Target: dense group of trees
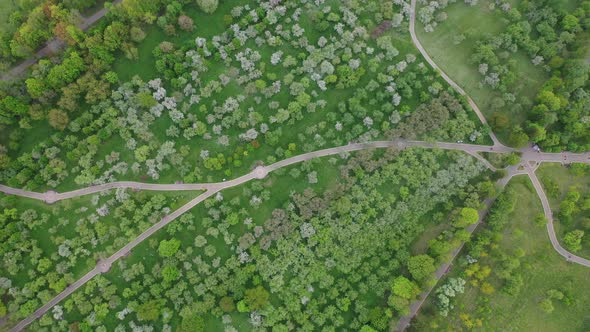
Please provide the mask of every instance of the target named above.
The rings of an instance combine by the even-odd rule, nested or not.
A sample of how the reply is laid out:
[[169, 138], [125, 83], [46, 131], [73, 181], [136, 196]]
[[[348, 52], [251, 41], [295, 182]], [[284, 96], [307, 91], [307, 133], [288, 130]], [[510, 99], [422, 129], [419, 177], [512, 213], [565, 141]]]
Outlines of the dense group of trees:
[[[222, 322], [225, 329], [236, 330], [237, 317], [247, 318], [252, 327], [263, 329], [320, 329], [326, 327], [343, 327], [367, 331], [386, 331], [391, 320], [408, 312], [409, 305], [428, 284], [436, 267], [457, 243], [462, 241], [463, 225], [448, 229], [438, 243], [447, 242], [447, 251], [411, 253], [412, 242], [421, 235], [433, 213], [440, 222], [459, 216], [472, 223], [471, 209], [464, 207], [464, 198], [484, 187], [483, 166], [473, 158], [459, 153], [414, 149], [401, 152], [391, 149], [386, 151], [364, 151], [356, 153], [344, 161], [306, 162], [281, 171], [269, 179], [254, 182], [232, 192], [222, 192], [166, 228], [165, 232], [137, 247], [130, 256], [117, 263], [113, 273], [98, 276], [59, 306], [59, 320], [52, 311], [33, 324], [33, 328], [52, 327], [123, 331], [130, 328], [189, 331], [206, 331]], [[302, 175], [338, 163], [340, 176], [322, 184], [311, 183], [289, 194], [280, 192], [274, 185]], [[158, 259], [143, 259], [147, 253], [155, 252]], [[257, 196], [265, 205], [251, 203]]]

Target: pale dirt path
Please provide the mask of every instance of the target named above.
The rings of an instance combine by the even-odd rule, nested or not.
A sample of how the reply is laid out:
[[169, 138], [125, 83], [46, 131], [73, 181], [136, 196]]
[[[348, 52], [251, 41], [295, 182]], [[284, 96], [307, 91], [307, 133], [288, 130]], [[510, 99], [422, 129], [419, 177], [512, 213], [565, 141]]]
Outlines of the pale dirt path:
[[29, 316], [10, 329], [10, 331], [21, 331], [27, 326], [35, 320], [43, 316], [48, 311], [97, 275], [108, 271], [113, 263], [130, 252], [135, 247], [140, 243], [201, 202], [214, 194], [220, 190], [210, 190], [198, 196], [169, 215], [166, 216], [145, 231], [118, 251], [106, 259], [98, 262], [95, 268], [90, 271], [52, 299]]
[[[416, 301], [412, 302], [409, 314], [399, 319], [396, 326], [391, 326], [391, 331], [403, 331], [408, 328], [412, 320], [416, 315], [430, 294], [442, 277], [446, 274], [454, 260], [461, 251], [466, 243], [461, 243], [461, 245], [453, 250], [449, 260], [445, 262], [438, 268], [434, 274], [435, 283], [422, 292]], [[496, 182], [496, 186], [503, 189], [514, 176], [528, 174], [523, 170], [519, 170], [519, 165], [515, 166], [507, 167], [508, 174]], [[484, 201], [485, 209], [479, 212], [479, 218], [476, 223], [466, 228], [466, 229], [471, 235], [475, 230], [483, 221], [487, 215], [495, 199], [487, 199]]]
[[[412, 320], [416, 315], [423, 304], [437, 284], [440, 279], [446, 274], [455, 259], [466, 243], [463, 243], [451, 252], [450, 259], [442, 264], [436, 271], [434, 275], [435, 283], [420, 294], [417, 300], [410, 305], [410, 313], [398, 320], [397, 327], [390, 329], [394, 331], [404, 331], [410, 324]], [[503, 189], [514, 176], [527, 174], [524, 170], [518, 170], [518, 166], [514, 166], [507, 169], [508, 171], [507, 175], [501, 179], [497, 181], [496, 186]], [[481, 224], [488, 213], [494, 201], [491, 199], [487, 199], [484, 201], [485, 209], [479, 212], [479, 218], [476, 223], [466, 228], [466, 229], [471, 235], [475, 230]]]
[[[24, 72], [27, 68], [36, 63], [41, 59], [52, 55], [60, 51], [65, 46], [64, 42], [58, 39], [49, 40], [46, 45], [35, 53], [32, 57], [23, 61], [1, 76], [0, 80], [5, 81], [13, 79], [17, 77]], [[105, 7], [88, 17], [83, 17], [82, 21], [78, 26], [80, 29], [85, 30], [105, 15], [108, 11]], [[120, 0], [116, 0], [112, 2], [114, 5], [122, 1]]]
[[400, 149], [415, 147], [463, 151], [477, 158], [489, 168], [494, 171], [496, 169], [479, 154], [479, 152], [504, 153], [521, 152], [523, 161], [569, 163], [573, 162], [590, 163], [590, 153], [576, 154], [567, 152], [563, 153], [540, 153], [527, 149], [518, 150], [501, 145], [495, 146], [488, 146], [441, 142], [429, 142], [398, 139], [391, 141], [376, 141], [364, 143], [355, 143], [306, 153], [289, 158], [261, 168], [235, 179], [225, 182], [185, 184], [158, 184], [127, 181], [120, 181], [97, 185], [62, 193], [50, 191], [44, 193], [32, 192], [0, 185], [0, 192], [44, 201], [50, 203], [119, 188], [125, 188], [139, 190], [162, 191], [222, 190], [230, 185], [237, 185], [256, 177], [253, 172], [263, 172], [267, 173], [286, 166], [315, 158], [373, 148], [385, 148], [392, 147]]

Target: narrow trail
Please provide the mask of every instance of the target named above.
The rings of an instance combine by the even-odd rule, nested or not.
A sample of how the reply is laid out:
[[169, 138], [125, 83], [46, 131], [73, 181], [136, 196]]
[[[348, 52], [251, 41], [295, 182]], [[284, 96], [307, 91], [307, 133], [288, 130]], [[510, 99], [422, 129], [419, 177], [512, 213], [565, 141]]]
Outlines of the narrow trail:
[[[415, 30], [416, 4], [417, 0], [411, 0], [411, 5], [409, 29], [412, 41], [415, 46], [430, 65], [432, 67], [439, 72], [442, 78], [461, 95], [466, 98], [469, 104], [477, 115], [482, 124], [488, 125], [487, 120], [477, 105], [468, 94], [441, 69], [434, 61], [427, 52], [417, 37]], [[490, 130], [489, 134], [495, 145], [501, 145], [501, 144], [494, 132]]]
[[[574, 255], [561, 246], [556, 235], [553, 223], [553, 215], [548, 200], [538, 179], [534, 173], [542, 162], [558, 162], [565, 165], [574, 162], [589, 163], [590, 157], [589, 153], [573, 154], [568, 152], [558, 153], [539, 153], [530, 149], [522, 149], [522, 162], [517, 166], [509, 167], [507, 176], [499, 180], [497, 185], [503, 189], [514, 175], [528, 175], [542, 203], [547, 223], [547, 229], [550, 240], [555, 251], [568, 261], [590, 267], [590, 260]], [[417, 0], [411, 0], [410, 19], [409, 28], [412, 40], [415, 46], [430, 65], [438, 71], [446, 82], [452, 86], [456, 91], [466, 98], [482, 123], [487, 125], [487, 121], [478, 106], [466, 92], [457, 84], [433, 61], [420, 42], [415, 32], [416, 10]], [[396, 326], [391, 326], [390, 331], [405, 331], [439, 281], [446, 273], [452, 263], [463, 247], [464, 243], [453, 251], [449, 262], [444, 262], [434, 275], [435, 282], [426, 290], [410, 305], [410, 313], [399, 320]], [[467, 230], [471, 235], [481, 223], [488, 212], [493, 201], [485, 200], [486, 207], [476, 224], [469, 227]], [[497, 138], [494, 132], [489, 131], [495, 147], [505, 147]], [[531, 166], [532, 161], [536, 166]]]
[[534, 168], [527, 164], [527, 173], [541, 201], [546, 219], [548, 220], [546, 225], [550, 240], [554, 250], [568, 261], [588, 267], [590, 267], [590, 260], [578, 256], [571, 253], [561, 246], [557, 238], [554, 227], [553, 213], [552, 213], [548, 199], [539, 180], [536, 175]]
[[0, 185], [0, 192], [43, 201], [49, 204], [68, 199], [119, 188], [125, 188], [139, 190], [164, 191], [222, 190], [226, 188], [240, 184], [260, 176], [260, 172], [267, 173], [283, 167], [311, 159], [372, 148], [383, 148], [394, 147], [399, 149], [415, 147], [463, 151], [475, 157], [490, 169], [496, 171], [495, 167], [478, 153], [482, 152], [499, 153], [522, 152], [522, 161], [547, 162], [579, 162], [590, 163], [590, 153], [581, 154], [567, 153], [539, 153], [525, 149], [519, 150], [501, 145], [495, 146], [488, 146], [441, 142], [430, 142], [398, 139], [390, 141], [376, 141], [364, 143], [355, 143], [306, 153], [282, 160], [267, 166], [261, 166], [254, 171], [232, 180], [223, 182], [186, 184], [159, 184], [128, 181], [120, 181], [97, 185], [71, 191], [60, 193], [53, 191], [48, 191], [44, 193], [34, 192]]
[[[529, 175], [542, 202], [545, 214], [548, 220], [547, 227], [550, 239], [555, 250], [569, 261], [590, 267], [590, 261], [570, 253], [560, 245], [555, 234], [552, 215], [547, 198], [534, 172], [536, 168], [530, 168], [531, 161], [537, 165], [544, 162], [559, 162], [565, 164], [575, 162], [590, 163], [590, 152], [578, 154], [569, 152], [557, 153], [539, 153], [529, 149], [516, 149], [505, 146], [499, 141], [494, 133], [490, 131], [490, 136], [494, 142], [493, 146], [438, 142], [413, 141], [409, 140], [377, 141], [365, 143], [355, 143], [302, 154], [265, 166], [258, 166], [251, 172], [235, 179], [226, 182], [191, 184], [154, 184], [126, 181], [114, 182], [61, 193], [50, 191], [44, 193], [32, 192], [0, 185], [0, 192], [44, 201], [49, 204], [62, 200], [118, 188], [127, 188], [143, 190], [179, 191], [184, 190], [204, 190], [206, 191], [162, 219], [108, 258], [97, 263], [96, 267], [12, 328], [9, 330], [16, 332], [22, 330], [35, 320], [41, 317], [54, 306], [99, 274], [108, 272], [113, 263], [126, 255], [139, 244], [189, 210], [221, 190], [243, 184], [253, 179], [263, 179], [269, 172], [300, 162], [316, 158], [362, 150], [393, 147], [399, 149], [418, 147], [462, 151], [475, 157], [492, 171], [497, 169], [481, 156], [479, 152], [503, 153], [522, 152], [522, 161], [520, 165], [507, 168], [507, 175], [496, 182], [500, 188], [504, 188], [513, 176], [520, 175]], [[432, 67], [439, 71], [442, 77], [458, 92], [465, 97], [483, 124], [487, 125], [487, 121], [478, 107], [468, 94], [436, 65], [422, 46], [415, 33], [416, 0], [411, 0], [410, 33], [414, 44]], [[397, 325], [397, 330], [402, 332], [406, 329], [438, 282], [443, 277], [462, 248], [463, 244], [451, 252], [451, 259], [439, 267], [435, 274], [435, 283], [420, 295], [419, 299], [410, 305], [410, 314], [400, 319]], [[493, 199], [489, 199], [484, 202], [486, 207], [479, 215], [478, 221], [466, 229], [471, 235], [483, 221], [493, 203]], [[106, 13], [106, 8], [87, 19], [88, 25], [92, 24]]]
[[[20, 75], [28, 68], [43, 58], [48, 57], [58, 52], [65, 47], [65, 43], [57, 38], [54, 38], [46, 43], [45, 46], [40, 49], [31, 57], [21, 62], [10, 70], [0, 76], [0, 80], [5, 81], [13, 79]], [[105, 7], [88, 17], [82, 17], [82, 22], [78, 26], [81, 30], [86, 30], [97, 21], [103, 17], [108, 11]], [[113, 5], [123, 1], [121, 0], [113, 0]]]
[[[405, 331], [425, 301], [436, 286], [439, 280], [447, 273], [455, 259], [464, 247], [465, 243], [463, 243], [451, 252], [450, 259], [442, 264], [435, 272], [434, 277], [437, 282], [422, 292], [419, 296], [417, 300], [410, 305], [410, 313], [407, 315], [399, 319], [396, 327], [391, 330], [397, 331]], [[488, 199], [484, 201], [485, 209], [479, 212], [479, 217], [476, 223], [466, 228], [466, 231], [472, 235], [479, 225], [482, 224], [490, 209], [495, 200], [493, 199]], [[518, 167], [512, 167], [508, 169], [508, 175], [497, 181], [496, 185], [500, 188], [503, 189], [514, 176], [528, 174], [522, 170], [518, 170]]]

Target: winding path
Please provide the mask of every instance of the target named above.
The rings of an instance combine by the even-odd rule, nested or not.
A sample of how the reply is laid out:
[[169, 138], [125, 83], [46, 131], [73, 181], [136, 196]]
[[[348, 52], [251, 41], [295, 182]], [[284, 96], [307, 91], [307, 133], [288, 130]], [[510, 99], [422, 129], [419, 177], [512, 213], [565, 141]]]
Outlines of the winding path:
[[590, 267], [590, 260], [578, 256], [571, 253], [561, 246], [557, 238], [554, 227], [553, 213], [552, 213], [548, 199], [539, 180], [538, 179], [535, 172], [536, 169], [529, 165], [527, 165], [527, 173], [541, 201], [547, 222], [546, 226], [551, 243], [556, 252], [558, 253], [568, 261], [588, 267]]
[[[23, 61], [1, 76], [0, 80], [7, 81], [15, 78], [24, 72], [27, 68], [36, 63], [41, 59], [52, 55], [61, 50], [66, 44], [61, 40], [54, 38], [46, 43], [44, 47], [39, 50], [31, 57]], [[97, 21], [103, 17], [108, 11], [105, 7], [88, 17], [82, 17], [82, 22], [78, 26], [81, 30], [86, 30]], [[113, 5], [123, 1], [121, 0], [113, 0]]]
[[[441, 77], [461, 95], [466, 98], [469, 104], [475, 112], [483, 125], [488, 125], [487, 120], [477, 105], [467, 93], [456, 83], [435, 63], [422, 45], [417, 36], [415, 31], [416, 5], [417, 0], [411, 0], [410, 20], [409, 27], [411, 37], [412, 41], [415, 46], [430, 65], [432, 67], [440, 73]], [[494, 132], [490, 130], [489, 134], [495, 145], [501, 144]]]
[[[518, 150], [498, 144], [494, 146], [486, 146], [467, 144], [405, 140], [400, 139], [391, 141], [378, 141], [363, 143], [355, 143], [306, 153], [282, 160], [267, 166], [259, 166], [249, 173], [229, 181], [212, 183], [188, 184], [153, 184], [124, 181], [105, 184], [62, 193], [58, 193], [51, 191], [44, 193], [32, 192], [0, 185], [0, 191], [5, 193], [44, 201], [50, 203], [117, 188], [127, 188], [147, 190], [179, 191], [186, 190], [206, 190], [205, 192], [173, 212], [163, 218], [115, 253], [106, 259], [98, 262], [96, 267], [25, 319], [12, 328], [11, 331], [20, 331], [98, 274], [107, 272], [113, 263], [130, 252], [134, 247], [207, 198], [224, 189], [240, 185], [254, 179], [262, 179], [269, 173], [278, 169], [297, 163], [316, 158], [347, 153], [366, 149], [391, 148], [403, 149], [412, 147], [441, 149], [462, 151], [483, 160], [479, 152], [510, 153]], [[590, 164], [590, 154], [552, 153], [531, 153], [523, 149], [523, 163], [553, 161], [563, 161], [565, 155], [572, 161], [579, 160]], [[432, 289], [431, 287], [421, 298], [420, 302], [412, 304], [412, 310], [413, 314], [402, 320], [400, 324], [408, 324]], [[505, 186], [509, 179], [516, 174], [525, 174], [514, 167], [508, 170], [508, 175], [497, 183], [501, 186]], [[437, 272], [437, 280], [441, 278], [448, 265], [443, 265]], [[487, 208], [480, 216], [480, 221], [467, 231], [473, 232], [487, 212]], [[457, 248], [453, 254], [453, 258], [458, 254], [461, 248]], [[492, 165], [485, 161], [485, 166], [495, 169]], [[488, 207], [492, 204], [491, 200], [485, 202]], [[570, 254], [559, 246], [566, 256]]]
[[[315, 158], [346, 153], [365, 149], [386, 148], [391, 147], [401, 149], [416, 147], [463, 151], [475, 157], [492, 170], [496, 170], [479, 152], [503, 153], [522, 152], [522, 161], [520, 165], [507, 168], [507, 175], [498, 181], [497, 185], [503, 189], [513, 176], [525, 174], [529, 176], [542, 202], [545, 214], [548, 220], [547, 227], [550, 239], [555, 250], [569, 261], [590, 267], [590, 261], [570, 253], [560, 245], [554, 232], [552, 213], [546, 196], [531, 164], [538, 165], [543, 162], [559, 162], [564, 163], [581, 162], [590, 164], [590, 153], [576, 154], [567, 152], [561, 153], [539, 153], [530, 149], [516, 149], [504, 146], [497, 138], [494, 132], [489, 132], [495, 145], [491, 146], [438, 142], [413, 141], [409, 140], [377, 141], [365, 143], [355, 143], [306, 153], [282, 160], [267, 166], [259, 166], [249, 173], [229, 181], [212, 183], [182, 184], [154, 184], [125, 181], [113, 182], [62, 193], [50, 191], [44, 193], [32, 192], [0, 185], [0, 192], [44, 201], [49, 204], [63, 200], [118, 188], [161, 191], [204, 190], [206, 191], [159, 221], [108, 258], [99, 261], [94, 269], [90, 271], [33, 313], [13, 327], [10, 331], [20, 331], [33, 322], [98, 274], [108, 272], [113, 263], [130, 252], [133, 248], [192, 208], [221, 190], [243, 184], [253, 179], [261, 179], [271, 172], [290, 165]], [[411, 0], [410, 25], [410, 33], [414, 44], [430, 65], [440, 72], [441, 76], [459, 93], [465, 97], [483, 124], [487, 125], [487, 121], [471, 97], [442, 70], [435, 63], [422, 46], [415, 33], [416, 0]], [[397, 326], [399, 332], [406, 329], [438, 282], [445, 274], [451, 263], [462, 249], [463, 243], [451, 253], [451, 259], [440, 267], [435, 274], [435, 283], [420, 295], [419, 299], [410, 305], [410, 314], [400, 319]], [[471, 234], [481, 224], [493, 202], [492, 198], [484, 202], [486, 207], [479, 215], [478, 221], [466, 229]], [[86, 20], [83, 30], [106, 14], [105, 8]], [[22, 72], [29, 64], [17, 73]]]
[[500, 144], [493, 146], [439, 142], [430, 142], [398, 139], [391, 141], [376, 141], [364, 143], [355, 143], [306, 153], [282, 160], [267, 166], [257, 168], [253, 171], [240, 177], [229, 181], [210, 183], [180, 184], [159, 184], [128, 181], [121, 181], [92, 186], [62, 193], [51, 191], [43, 193], [28, 191], [0, 185], [0, 192], [43, 201], [50, 204], [59, 201], [119, 188], [125, 188], [139, 190], [164, 191], [221, 190], [241, 184], [255, 178], [260, 178], [260, 172], [267, 173], [286, 166], [315, 158], [373, 148], [385, 148], [392, 147], [400, 149], [415, 147], [463, 151], [477, 158], [491, 170], [497, 169], [478, 153], [483, 152], [500, 153], [521, 152], [523, 161], [542, 162], [577, 162], [590, 163], [590, 153], [581, 154], [567, 153], [538, 153], [525, 148], [520, 150], [504, 146]]
[[[509, 168], [507, 176], [499, 180], [497, 185], [504, 188], [514, 175], [526, 175], [530, 178], [542, 204], [547, 221], [547, 229], [550, 240], [555, 251], [567, 260], [590, 268], [590, 260], [572, 254], [562, 247], [558, 240], [554, 229], [552, 212], [548, 200], [536, 175], [535, 171], [542, 162], [558, 162], [564, 164], [569, 164], [573, 162], [590, 163], [590, 153], [575, 154], [567, 152], [559, 153], [540, 153], [531, 149], [521, 149], [523, 163]], [[487, 125], [487, 121], [477, 105], [468, 94], [445, 73], [432, 59], [426, 51], [417, 37], [415, 30], [417, 0], [411, 0], [410, 19], [409, 29], [413, 43], [430, 65], [435, 69], [439, 71], [444, 80], [466, 99], [475, 112], [482, 123]], [[450, 261], [443, 264], [434, 274], [435, 283], [420, 294], [419, 298], [410, 305], [410, 313], [399, 320], [395, 330], [404, 332], [410, 324], [411, 320], [415, 317], [426, 299], [439, 281], [445, 274], [451, 263], [462, 249], [464, 243], [453, 251]], [[467, 229], [471, 234], [483, 220], [493, 202], [485, 200], [486, 208], [476, 223]], [[500, 147], [506, 148], [497, 138], [494, 132], [490, 131], [490, 135], [496, 148]], [[535, 164], [535, 167], [531, 166], [531, 162]]]

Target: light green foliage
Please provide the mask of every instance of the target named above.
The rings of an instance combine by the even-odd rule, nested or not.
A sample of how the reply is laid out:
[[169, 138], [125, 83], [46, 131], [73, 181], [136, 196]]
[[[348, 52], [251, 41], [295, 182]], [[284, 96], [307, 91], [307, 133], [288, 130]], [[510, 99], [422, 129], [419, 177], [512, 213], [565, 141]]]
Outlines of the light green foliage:
[[409, 259], [407, 265], [410, 272], [412, 276], [415, 280], [421, 281], [430, 276], [436, 269], [434, 264], [435, 262], [433, 258], [427, 255], [417, 255], [419, 256], [414, 256]]
[[197, 3], [201, 10], [208, 14], [215, 12], [218, 6], [218, 0], [196, 0]]
[[454, 224], [455, 227], [461, 228], [466, 227], [473, 224], [478, 220], [479, 216], [478, 211], [472, 208], [466, 207], [461, 209], [453, 224]]
[[161, 311], [163, 307], [163, 300], [151, 300], [138, 306], [136, 310], [137, 312], [137, 316], [140, 321], [153, 321], [157, 320], [160, 315]]
[[248, 308], [253, 311], [257, 310], [262, 309], [268, 304], [269, 300], [269, 295], [268, 291], [261, 286], [254, 287], [256, 288], [249, 289], [245, 291], [244, 301]]
[[564, 237], [564, 243], [567, 248], [571, 251], [573, 252], [577, 252], [581, 250], [582, 248], [582, 239], [584, 236], [584, 231], [580, 230], [573, 230], [573, 231], [566, 233]]
[[181, 245], [181, 242], [177, 239], [172, 238], [174, 239], [166, 240], [162, 240], [159, 245], [158, 250], [160, 256], [165, 257], [170, 257], [174, 255], [179, 249]]

